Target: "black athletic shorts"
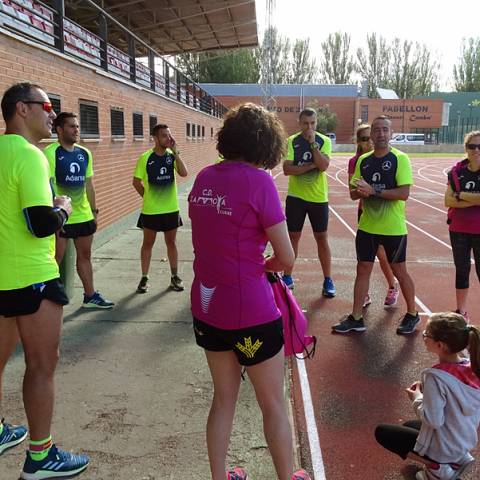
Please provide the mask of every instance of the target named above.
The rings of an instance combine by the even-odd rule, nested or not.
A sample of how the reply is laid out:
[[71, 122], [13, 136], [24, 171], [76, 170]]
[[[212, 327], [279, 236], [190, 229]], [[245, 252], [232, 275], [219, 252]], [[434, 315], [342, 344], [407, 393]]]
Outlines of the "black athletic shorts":
[[371, 234], [357, 229], [356, 240], [356, 245], [357, 261], [374, 262], [379, 245], [383, 245], [389, 263], [402, 263], [406, 261], [407, 235], [394, 236]]
[[328, 225], [328, 219], [329, 215], [328, 202], [318, 203], [306, 201], [296, 197], [287, 196], [286, 201], [286, 206], [285, 210], [288, 232], [301, 232], [303, 228], [306, 215], [308, 215], [313, 231], [319, 233], [327, 231]]
[[178, 211], [169, 213], [161, 214], [155, 214], [153, 215], [141, 213], [137, 223], [137, 228], [145, 228], [159, 232], [166, 232], [175, 229], [182, 226], [183, 224], [182, 220]]
[[88, 236], [92, 235], [96, 232], [97, 228], [97, 224], [95, 220], [90, 220], [90, 221], [73, 224], [67, 224], [63, 226], [59, 233], [59, 236], [65, 238], [75, 238]]
[[64, 287], [59, 278], [43, 282], [19, 289], [9, 290], [0, 290], [0, 316], [9, 317], [14, 317], [34, 314], [39, 308], [42, 300], [47, 299], [59, 305], [64, 306], [70, 302], [64, 290]]
[[209, 351], [221, 352], [226, 351], [233, 351], [237, 357], [240, 364], [244, 366], [253, 366], [275, 356], [281, 349], [284, 344], [283, 327], [283, 323], [281, 317], [275, 321], [242, 329], [230, 330], [220, 329], [199, 320], [194, 317], [193, 322], [194, 329], [197, 345]]

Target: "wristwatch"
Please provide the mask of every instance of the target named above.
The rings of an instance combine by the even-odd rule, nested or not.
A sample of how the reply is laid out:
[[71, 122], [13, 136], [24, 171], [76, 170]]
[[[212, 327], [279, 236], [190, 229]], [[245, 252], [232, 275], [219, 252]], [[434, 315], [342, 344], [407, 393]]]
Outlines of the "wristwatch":
[[99, 209], [97, 208], [93, 209], [92, 210], [93, 215], [94, 214], [98, 214], [99, 213]]
[[318, 142], [314, 142], [310, 144], [310, 146], [311, 150], [319, 150], [320, 148], [320, 144]]
[[461, 201], [460, 197], [460, 193], [462, 192], [459, 191], [455, 191], [454, 194], [454, 196], [457, 201]]

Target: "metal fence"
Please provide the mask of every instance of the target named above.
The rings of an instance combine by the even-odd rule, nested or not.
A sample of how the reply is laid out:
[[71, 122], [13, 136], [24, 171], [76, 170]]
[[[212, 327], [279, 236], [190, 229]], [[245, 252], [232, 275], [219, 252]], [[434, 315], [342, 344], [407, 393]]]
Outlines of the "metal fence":
[[425, 133], [425, 143], [436, 144], [463, 144], [464, 138], [467, 133], [476, 130], [480, 130], [480, 117], [459, 118], [456, 121], [447, 126], [442, 127], [438, 129], [416, 129], [415, 133]]
[[[97, 32], [90, 31], [65, 16], [65, 4], [63, 0], [52, 0], [50, 6], [38, 0], [0, 0], [0, 25], [15, 32], [63, 53], [80, 59], [114, 75], [130, 81], [173, 100], [219, 118], [223, 116], [228, 109], [162, 57], [146, 43], [135, 35], [91, 0], [81, 0], [75, 4], [77, 9], [82, 2], [97, 12]], [[128, 48], [124, 51], [109, 43], [109, 34], [113, 30], [117, 36], [120, 32]]]

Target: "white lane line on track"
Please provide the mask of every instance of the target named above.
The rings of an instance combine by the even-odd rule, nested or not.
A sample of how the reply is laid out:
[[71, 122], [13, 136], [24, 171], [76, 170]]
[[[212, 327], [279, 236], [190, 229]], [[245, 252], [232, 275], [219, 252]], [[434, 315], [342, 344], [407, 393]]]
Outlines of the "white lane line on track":
[[416, 184], [413, 185], [414, 188], [418, 188], [424, 190], [442, 197], [444, 197], [444, 193], [440, 193], [440, 192], [428, 189], [429, 188], [422, 187]]
[[297, 359], [297, 366], [299, 375], [302, 394], [307, 431], [309, 442], [313, 474], [315, 480], [326, 480], [325, 469], [320, 444], [319, 436], [317, 427], [307, 372], [305, 364], [305, 360]]
[[422, 171], [426, 168], [431, 168], [431, 166], [427, 165], [422, 167], [417, 170], [417, 174], [423, 179], [430, 182], [435, 183], [440, 185], [445, 186], [445, 183], [442, 183], [431, 179], [422, 174]]
[[[330, 205], [329, 209], [351, 233], [355, 236], [356, 236], [356, 234], [354, 230], [348, 224]], [[416, 295], [415, 297], [415, 301], [420, 308], [423, 312], [426, 315], [430, 316], [432, 312], [431, 311]]]

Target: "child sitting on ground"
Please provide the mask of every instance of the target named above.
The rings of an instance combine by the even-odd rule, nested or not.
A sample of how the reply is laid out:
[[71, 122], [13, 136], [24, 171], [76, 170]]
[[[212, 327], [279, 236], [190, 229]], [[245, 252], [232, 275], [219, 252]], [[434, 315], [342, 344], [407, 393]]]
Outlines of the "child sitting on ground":
[[[416, 480], [457, 480], [473, 466], [474, 459], [470, 452], [477, 446], [477, 431], [480, 421], [480, 330], [467, 323], [461, 314], [447, 312], [432, 315], [422, 336], [428, 351], [438, 356], [438, 363], [431, 368], [424, 370], [420, 381], [416, 382], [406, 390], [419, 420], [407, 422], [402, 425], [379, 425], [375, 432], [376, 439], [383, 447], [397, 454], [404, 459], [408, 458], [424, 463], [424, 469], [416, 473]], [[471, 359], [463, 357], [462, 352], [467, 347]]]

